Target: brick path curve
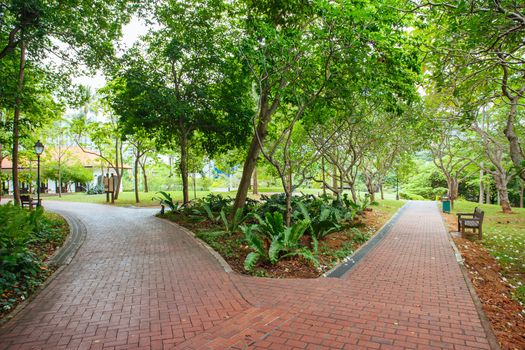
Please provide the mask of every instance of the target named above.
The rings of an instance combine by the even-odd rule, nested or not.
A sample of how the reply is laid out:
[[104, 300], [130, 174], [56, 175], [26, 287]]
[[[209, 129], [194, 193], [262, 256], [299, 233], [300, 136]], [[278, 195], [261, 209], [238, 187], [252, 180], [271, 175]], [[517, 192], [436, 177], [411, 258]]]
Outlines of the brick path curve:
[[248, 277], [226, 272], [209, 252], [180, 229], [153, 216], [154, 210], [112, 207], [92, 204], [47, 202], [49, 208], [69, 211], [83, 221], [88, 230], [86, 241], [70, 264], [16, 317], [0, 329], [0, 349], [320, 349], [490, 349], [487, 338], [450, 244], [438, 210], [433, 202], [411, 202], [390, 232], [356, 267], [340, 279], [322, 278], [311, 280], [278, 280]]

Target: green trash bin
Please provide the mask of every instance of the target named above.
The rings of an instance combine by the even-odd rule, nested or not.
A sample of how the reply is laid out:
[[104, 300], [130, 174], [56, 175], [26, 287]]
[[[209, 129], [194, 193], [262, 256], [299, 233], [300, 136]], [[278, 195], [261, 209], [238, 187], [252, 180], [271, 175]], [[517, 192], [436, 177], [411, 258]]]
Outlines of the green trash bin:
[[445, 213], [450, 213], [451, 208], [451, 204], [449, 196], [443, 196], [441, 197], [442, 207], [442, 211]]

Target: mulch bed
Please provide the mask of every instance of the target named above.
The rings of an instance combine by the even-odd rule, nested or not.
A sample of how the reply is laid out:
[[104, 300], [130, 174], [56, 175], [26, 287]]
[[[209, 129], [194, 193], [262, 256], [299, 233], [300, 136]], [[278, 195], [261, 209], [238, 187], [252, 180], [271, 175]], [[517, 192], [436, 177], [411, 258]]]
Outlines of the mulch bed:
[[[274, 265], [259, 263], [251, 274], [244, 270], [244, 260], [251, 250], [244, 242], [242, 233], [238, 233], [216, 237], [211, 240], [207, 238], [203, 239], [201, 232], [221, 228], [211, 224], [207, 221], [196, 223], [186, 220], [182, 217], [166, 215], [168, 219], [172, 220], [194, 232], [196, 236], [206, 241], [210, 246], [221, 254], [235, 272], [242, 274], [248, 274], [256, 276], [278, 278], [317, 278], [340, 262], [347, 256], [360, 247], [365, 241], [355, 239], [356, 233], [355, 229], [371, 238], [377, 231], [390, 217], [387, 213], [379, 212], [372, 207], [364, 211], [362, 215], [357, 218], [350, 228], [343, 231], [332, 233], [320, 242], [319, 249], [320, 253], [318, 257], [320, 265], [318, 269], [303, 257], [297, 256], [281, 260]], [[304, 245], [311, 246], [310, 237], [305, 235], [303, 239]]]
[[[463, 238], [453, 237], [454, 241], [460, 251], [463, 258], [471, 281], [483, 306], [484, 311], [491, 323], [493, 329], [502, 349], [515, 350], [520, 350], [525, 349], [525, 316], [522, 311], [524, 310], [519, 303], [511, 297], [513, 289], [501, 274], [502, 269], [498, 262], [480, 243]], [[450, 231], [457, 231], [456, 216], [443, 214]]]

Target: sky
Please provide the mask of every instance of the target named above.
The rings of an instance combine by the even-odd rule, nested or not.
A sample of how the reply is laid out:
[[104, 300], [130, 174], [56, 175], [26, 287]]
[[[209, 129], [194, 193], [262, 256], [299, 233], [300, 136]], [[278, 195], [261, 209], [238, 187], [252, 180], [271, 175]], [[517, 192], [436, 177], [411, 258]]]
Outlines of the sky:
[[[137, 17], [133, 17], [130, 22], [122, 28], [123, 36], [119, 43], [123, 46], [123, 50], [131, 47], [139, 38], [141, 36], [146, 34], [148, 29], [145, 23], [138, 18]], [[76, 84], [86, 85], [92, 88], [92, 92], [104, 86], [106, 81], [104, 76], [100, 72], [93, 76], [80, 76], [73, 78], [73, 82]]]

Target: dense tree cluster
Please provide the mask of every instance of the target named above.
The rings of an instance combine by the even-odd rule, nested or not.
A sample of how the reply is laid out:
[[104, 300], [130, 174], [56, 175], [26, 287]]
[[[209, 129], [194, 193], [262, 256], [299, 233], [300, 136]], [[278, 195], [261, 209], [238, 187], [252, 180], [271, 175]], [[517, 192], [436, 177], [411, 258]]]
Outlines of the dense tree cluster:
[[[178, 163], [185, 203], [189, 201], [190, 175], [206, 159], [230, 170], [237, 166], [243, 169], [233, 208], [243, 208], [260, 166], [279, 179], [287, 201], [286, 222], [290, 223], [292, 193], [302, 184], [317, 184], [339, 196], [347, 188], [356, 202], [360, 182], [372, 198], [384, 185], [406, 180], [415, 167], [414, 158], [432, 160], [452, 201], [460, 195], [460, 188], [479, 176], [479, 198], [480, 202], [493, 183], [503, 211], [511, 211], [508, 186], [525, 179], [525, 153], [521, 146], [525, 81], [525, 8], [514, 0], [433, 2], [389, 0], [339, 1], [311, 0], [274, 1], [166, 0], [153, 3], [128, 0], [83, 1], [13, 0], [0, 4], [0, 128], [0, 158], [9, 157], [14, 163], [12, 177], [15, 199], [19, 199], [18, 182], [19, 149], [29, 149], [38, 130], [61, 118], [67, 107], [95, 106], [109, 116], [105, 124], [88, 120], [81, 112], [66, 129], [78, 146], [102, 159], [121, 180], [126, 159], [124, 148], [132, 149], [137, 202], [140, 172], [147, 188], [146, 161], [152, 152], [163, 152]], [[116, 43], [123, 27], [134, 16], [145, 18], [150, 28], [133, 46], [117, 55]], [[96, 102], [86, 89], [73, 87], [69, 78], [83, 70], [103, 69], [108, 84], [98, 92]], [[62, 176], [59, 156], [57, 178]]]

